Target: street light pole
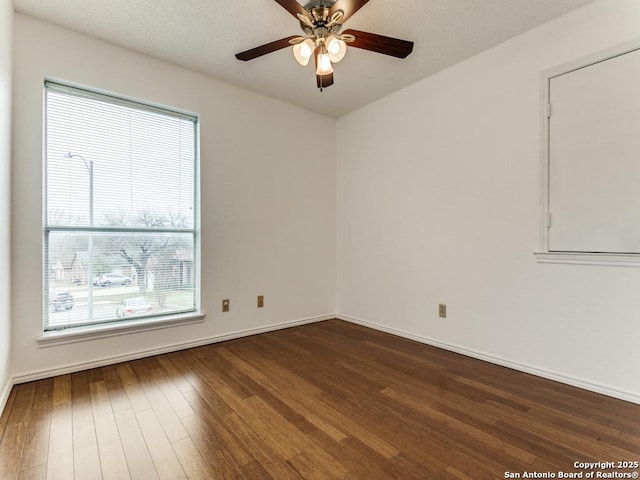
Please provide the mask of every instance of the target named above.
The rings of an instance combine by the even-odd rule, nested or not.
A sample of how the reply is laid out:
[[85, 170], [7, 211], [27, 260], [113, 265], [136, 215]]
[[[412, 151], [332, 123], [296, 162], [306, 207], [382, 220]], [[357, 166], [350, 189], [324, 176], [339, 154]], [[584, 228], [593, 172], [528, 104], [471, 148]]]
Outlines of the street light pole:
[[[93, 160], [87, 161], [83, 156], [69, 152], [64, 155], [64, 158], [80, 158], [83, 162], [89, 174], [89, 223], [92, 228], [94, 225], [94, 165]], [[93, 232], [91, 232], [89, 236], [88, 249], [88, 256], [89, 256], [87, 269], [88, 283], [88, 320], [93, 322], [93, 260], [92, 256], [93, 244]]]

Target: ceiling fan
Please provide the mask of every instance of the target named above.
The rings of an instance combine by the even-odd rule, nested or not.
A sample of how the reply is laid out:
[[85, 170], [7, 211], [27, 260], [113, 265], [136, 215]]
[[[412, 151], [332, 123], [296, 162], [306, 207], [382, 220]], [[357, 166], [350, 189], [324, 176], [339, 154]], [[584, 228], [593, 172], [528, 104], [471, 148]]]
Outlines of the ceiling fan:
[[293, 55], [300, 65], [306, 66], [313, 55], [315, 61], [317, 85], [320, 91], [334, 83], [332, 64], [339, 62], [345, 56], [348, 44], [353, 47], [405, 59], [413, 50], [413, 42], [366, 32], [350, 29], [340, 33], [343, 25], [350, 17], [366, 4], [370, 0], [312, 0], [303, 6], [295, 0], [274, 0], [299, 20], [304, 36], [291, 36], [262, 45], [235, 55], [238, 60], [248, 61], [292, 45]]

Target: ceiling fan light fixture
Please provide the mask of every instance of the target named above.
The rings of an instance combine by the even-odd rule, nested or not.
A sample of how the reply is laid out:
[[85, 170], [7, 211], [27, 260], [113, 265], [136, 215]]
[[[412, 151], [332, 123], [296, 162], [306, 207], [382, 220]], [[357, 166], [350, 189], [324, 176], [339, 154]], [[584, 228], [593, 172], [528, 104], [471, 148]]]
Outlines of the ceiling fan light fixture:
[[346, 43], [342, 40], [332, 35], [329, 38], [326, 43], [327, 49], [330, 59], [334, 63], [338, 63], [343, 59], [346, 54], [347, 48]]
[[343, 24], [355, 13], [371, 0], [306, 0], [303, 6], [299, 0], [274, 0], [298, 20], [304, 35], [286, 37], [236, 54], [237, 60], [248, 61], [290, 46], [295, 59], [301, 66], [307, 66], [312, 56], [314, 57], [316, 74], [316, 83], [320, 91], [334, 84], [333, 64], [341, 61], [346, 54], [347, 46], [370, 51], [399, 58], [406, 58], [413, 50], [413, 42], [362, 31], [349, 29], [342, 33]]
[[293, 54], [296, 60], [299, 64], [303, 66], [307, 66], [314, 51], [315, 45], [312, 39], [308, 38], [307, 39], [293, 46]]

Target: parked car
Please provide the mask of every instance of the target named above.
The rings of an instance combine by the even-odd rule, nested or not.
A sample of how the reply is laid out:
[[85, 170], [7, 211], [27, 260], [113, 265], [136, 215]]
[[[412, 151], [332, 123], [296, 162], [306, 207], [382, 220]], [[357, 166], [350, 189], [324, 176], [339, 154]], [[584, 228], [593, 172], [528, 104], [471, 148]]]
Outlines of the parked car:
[[69, 291], [54, 291], [50, 293], [49, 306], [49, 311], [53, 313], [64, 310], [71, 310], [74, 305], [74, 299]]
[[133, 297], [135, 298], [124, 299], [116, 308], [116, 317], [123, 318], [129, 315], [143, 314], [152, 311], [152, 306], [142, 297]]
[[95, 276], [93, 280], [93, 285], [98, 285], [103, 287], [107, 287], [112, 285], [130, 285], [132, 281], [131, 278], [118, 273], [109, 273], [98, 276]]

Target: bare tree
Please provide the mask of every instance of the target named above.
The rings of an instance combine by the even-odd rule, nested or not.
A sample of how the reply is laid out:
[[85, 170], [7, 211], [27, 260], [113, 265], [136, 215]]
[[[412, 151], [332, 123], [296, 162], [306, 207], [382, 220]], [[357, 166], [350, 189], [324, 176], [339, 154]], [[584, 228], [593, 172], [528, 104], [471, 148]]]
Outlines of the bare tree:
[[[167, 292], [171, 287], [171, 280], [173, 273], [173, 259], [178, 249], [184, 246], [180, 240], [180, 236], [175, 234], [146, 232], [123, 235], [111, 235], [103, 242], [106, 253], [117, 253], [130, 265], [135, 269], [141, 294], [149, 291], [149, 273], [153, 271], [154, 281], [154, 290], [158, 296], [158, 302], [161, 307], [165, 305]], [[125, 213], [113, 213], [105, 216], [105, 223], [110, 226], [125, 227], [129, 225], [148, 228], [184, 228], [190, 222], [183, 215], [170, 212], [166, 215], [149, 209], [141, 210], [130, 222]]]

